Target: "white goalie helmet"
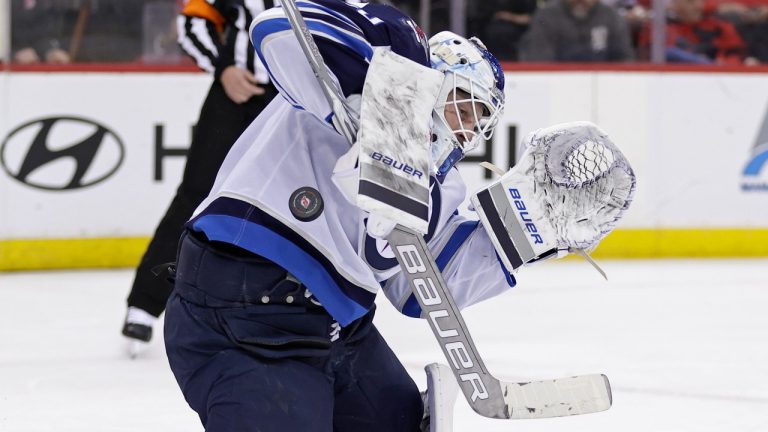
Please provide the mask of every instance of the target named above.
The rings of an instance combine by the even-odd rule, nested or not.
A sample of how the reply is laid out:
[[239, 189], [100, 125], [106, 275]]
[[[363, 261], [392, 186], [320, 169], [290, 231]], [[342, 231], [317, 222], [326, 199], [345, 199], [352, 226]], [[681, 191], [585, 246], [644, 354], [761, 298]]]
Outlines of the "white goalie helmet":
[[450, 169], [470, 151], [478, 147], [481, 141], [491, 137], [504, 108], [504, 75], [497, 59], [488, 51], [480, 40], [476, 38], [467, 39], [449, 31], [443, 31], [429, 39], [431, 68], [444, 72], [445, 76], [433, 114], [432, 159], [433, 169], [438, 177], [446, 175]]

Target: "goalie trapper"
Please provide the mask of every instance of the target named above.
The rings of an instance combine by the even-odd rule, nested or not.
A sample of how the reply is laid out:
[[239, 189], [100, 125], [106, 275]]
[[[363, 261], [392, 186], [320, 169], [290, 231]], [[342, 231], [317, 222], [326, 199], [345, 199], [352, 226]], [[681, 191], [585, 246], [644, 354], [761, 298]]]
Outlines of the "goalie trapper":
[[471, 201], [501, 260], [508, 270], [514, 271], [527, 263], [552, 257], [564, 256], [569, 252], [591, 250], [612, 230], [628, 208], [633, 198], [636, 180], [633, 170], [618, 148], [600, 128], [590, 122], [572, 122], [538, 130], [525, 138], [526, 150], [519, 163], [496, 181], [472, 196]]

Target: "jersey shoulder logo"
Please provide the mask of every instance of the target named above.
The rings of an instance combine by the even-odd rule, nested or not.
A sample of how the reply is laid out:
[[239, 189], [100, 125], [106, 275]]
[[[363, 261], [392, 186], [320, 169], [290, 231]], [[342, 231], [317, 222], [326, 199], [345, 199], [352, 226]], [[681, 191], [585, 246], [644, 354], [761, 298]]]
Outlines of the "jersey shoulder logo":
[[365, 260], [372, 269], [379, 271], [386, 271], [391, 269], [397, 265], [397, 261], [393, 252], [387, 240], [371, 237], [366, 231], [364, 235], [363, 256]]
[[429, 52], [429, 46], [428, 39], [426, 35], [422, 29], [411, 19], [407, 17], [403, 17], [401, 21], [405, 26], [409, 27], [412, 33], [415, 38], [416, 44], [422, 47], [424, 51], [425, 55], [427, 59], [430, 57]]

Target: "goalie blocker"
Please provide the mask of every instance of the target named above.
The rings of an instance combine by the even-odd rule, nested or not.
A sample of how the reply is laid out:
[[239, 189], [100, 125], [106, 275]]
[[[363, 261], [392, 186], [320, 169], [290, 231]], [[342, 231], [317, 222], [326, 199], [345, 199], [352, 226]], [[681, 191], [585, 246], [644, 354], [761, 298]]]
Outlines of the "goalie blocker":
[[601, 129], [589, 122], [574, 122], [554, 126], [536, 131], [525, 138], [526, 151], [518, 164], [493, 183], [473, 195], [471, 201], [500, 258], [509, 271], [514, 271], [528, 263], [581, 250], [591, 250], [612, 230], [632, 201], [635, 188], [635, 176], [625, 157]]

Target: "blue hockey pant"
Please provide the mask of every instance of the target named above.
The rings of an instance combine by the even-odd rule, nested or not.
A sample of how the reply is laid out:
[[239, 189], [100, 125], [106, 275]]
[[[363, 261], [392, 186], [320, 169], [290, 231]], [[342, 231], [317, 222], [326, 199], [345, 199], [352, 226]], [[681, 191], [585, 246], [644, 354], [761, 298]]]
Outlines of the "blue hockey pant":
[[[180, 246], [175, 289], [168, 301], [165, 320], [165, 344], [170, 365], [187, 402], [197, 412], [207, 432], [299, 432], [418, 432], [423, 410], [419, 393], [415, 384], [372, 323], [373, 311], [339, 331], [335, 322], [324, 309], [306, 298], [301, 285], [287, 278], [285, 270], [261, 258], [218, 246], [186, 234]], [[338, 334], [338, 338], [331, 343], [331, 334]]]

